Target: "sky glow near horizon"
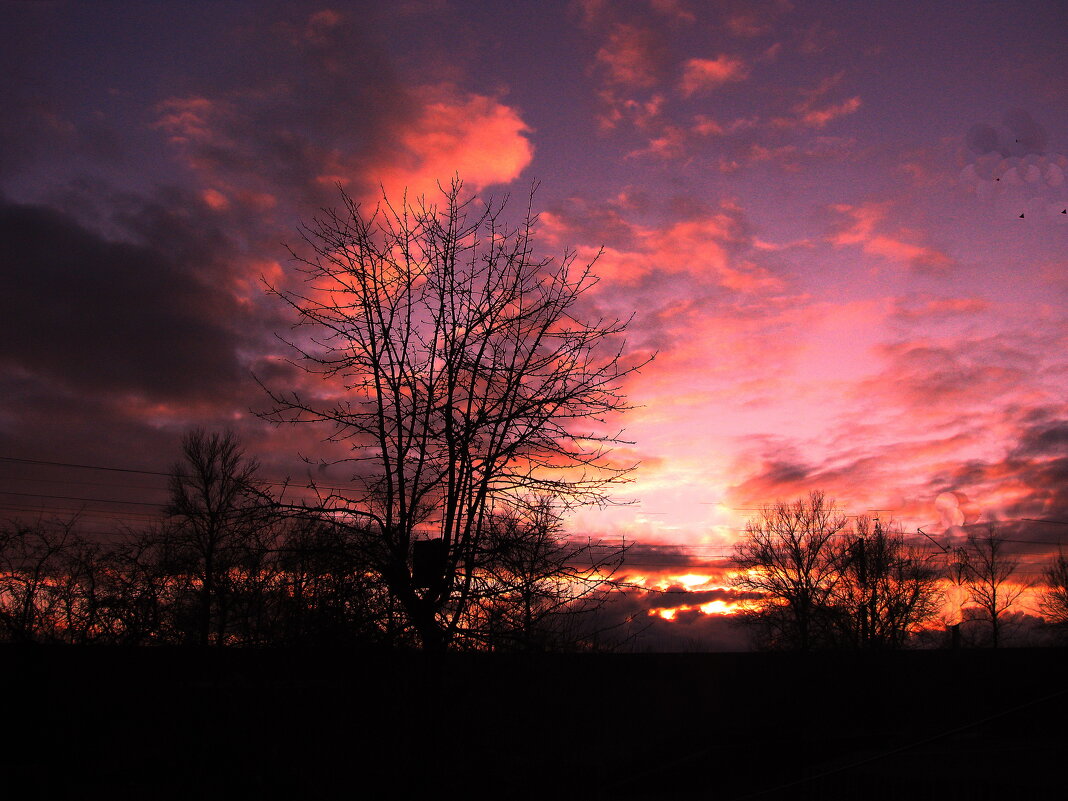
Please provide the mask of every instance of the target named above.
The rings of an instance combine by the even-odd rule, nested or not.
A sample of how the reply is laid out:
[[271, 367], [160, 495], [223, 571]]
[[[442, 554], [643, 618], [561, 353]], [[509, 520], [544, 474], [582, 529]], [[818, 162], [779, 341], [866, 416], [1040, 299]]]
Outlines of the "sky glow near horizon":
[[[629, 382], [624, 458], [642, 463], [618, 498], [633, 504], [574, 514], [572, 532], [726, 551], [756, 507], [819, 489], [850, 514], [876, 513], [953, 541], [963, 516], [944, 498], [956, 491], [987, 522], [1068, 516], [1068, 362], [1065, 357], [1068, 269], [1068, 7], [1060, 3], [999, 3], [605, 2], [589, 1], [500, 7], [476, 2], [328, 3], [2, 3], [4, 116], [0, 128], [0, 223], [6, 243], [0, 451], [8, 456], [167, 469], [181, 433], [192, 425], [236, 428], [272, 477], [292, 473], [296, 452], [314, 455], [314, 433], [268, 428], [248, 413], [267, 404], [249, 371], [273, 381], [307, 381], [281, 367], [275, 334], [292, 322], [261, 290], [259, 276], [282, 277], [298, 224], [337, 202], [336, 183], [358, 198], [425, 192], [457, 172], [471, 191], [522, 200], [536, 180], [542, 252], [598, 259], [590, 309], [632, 320], [630, 349], [658, 358]], [[1061, 531], [1033, 526], [1028, 536], [1056, 543]]]

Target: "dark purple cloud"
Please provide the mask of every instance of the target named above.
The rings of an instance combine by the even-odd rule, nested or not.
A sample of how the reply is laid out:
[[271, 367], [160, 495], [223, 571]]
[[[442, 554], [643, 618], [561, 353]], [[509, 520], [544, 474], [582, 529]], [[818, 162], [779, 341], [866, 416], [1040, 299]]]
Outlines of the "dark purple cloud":
[[138, 241], [112, 241], [90, 230], [69, 215], [52, 208], [7, 203], [0, 207], [0, 268], [10, 279], [0, 300], [0, 358], [28, 374], [48, 377], [72, 391], [91, 393], [134, 393], [161, 400], [225, 395], [242, 374], [235, 349], [241, 312], [230, 295], [200, 277], [227, 254], [218, 250], [224, 238], [182, 207], [164, 209], [158, 203], [129, 209], [121, 224], [137, 234]]

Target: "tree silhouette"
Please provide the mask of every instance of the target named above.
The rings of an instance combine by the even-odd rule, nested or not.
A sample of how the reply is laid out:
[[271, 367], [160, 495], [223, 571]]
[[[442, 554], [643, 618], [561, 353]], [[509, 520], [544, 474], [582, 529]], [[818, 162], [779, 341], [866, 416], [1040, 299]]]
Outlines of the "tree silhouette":
[[200, 645], [225, 643], [228, 618], [233, 614], [234, 582], [243, 575], [249, 575], [249, 561], [256, 558], [255, 535], [265, 523], [263, 507], [254, 492], [254, 479], [258, 466], [255, 460], [246, 457], [234, 433], [209, 433], [197, 428], [182, 440], [183, 460], [174, 466], [170, 479], [171, 499], [166, 510], [171, 525], [163, 534], [176, 551], [173, 555], [184, 564], [172, 578], [185, 580], [193, 601], [190, 606], [192, 634]]
[[276, 602], [273, 642], [291, 645], [331, 645], [381, 642], [398, 643], [401, 639], [388, 595], [374, 578], [372, 567], [367, 561], [365, 544], [368, 533], [357, 527], [333, 524], [311, 517], [292, 516], [283, 521], [283, 534], [278, 543], [277, 567], [280, 579]]
[[608, 417], [626, 408], [622, 381], [640, 365], [622, 358], [624, 321], [599, 319], [583, 323], [582, 298], [595, 283], [591, 264], [580, 265], [571, 251], [558, 260], [534, 256], [535, 217], [529, 209], [517, 227], [505, 226], [504, 205], [464, 198], [459, 180], [442, 189], [440, 205], [424, 200], [392, 206], [387, 199], [369, 211], [343, 194], [344, 210], [328, 212], [303, 231], [309, 255], [293, 254], [303, 274], [304, 286], [268, 288], [294, 312], [303, 330], [288, 339], [302, 368], [325, 379], [321, 390], [267, 389], [274, 406], [264, 417], [279, 423], [324, 424], [329, 440], [350, 447], [351, 490], [324, 494], [317, 508], [324, 517], [373, 529], [366, 553], [379, 576], [427, 649], [445, 648], [458, 634], [477, 594], [478, 574], [485, 564], [488, 527], [494, 516], [522, 506], [534, 495], [549, 495], [562, 505], [605, 501], [607, 489], [631, 468], [610, 459], [611, 446], [620, 440]]
[[1004, 614], [1023, 593], [1027, 585], [1013, 579], [1020, 560], [1008, 554], [1006, 538], [991, 525], [983, 534], [969, 534], [964, 552], [966, 579], [972, 603], [977, 607], [990, 626], [991, 643], [994, 648], [999, 647], [1002, 639], [1002, 628], [1001, 621]]
[[64, 603], [64, 589], [71, 590], [70, 582], [66, 575], [68, 551], [74, 546], [75, 535], [72, 521], [50, 524], [40, 520], [34, 525], [15, 525], [0, 531], [0, 625], [6, 638], [15, 642], [46, 642], [63, 641], [66, 637], [66, 612], [74, 611], [74, 602]]
[[766, 601], [741, 612], [742, 619], [754, 625], [767, 647], [807, 650], [825, 641], [831, 621], [830, 611], [832, 595], [840, 578], [838, 559], [839, 551], [833, 538], [846, 528], [846, 519], [821, 492], [812, 492], [807, 499], [800, 499], [792, 503], [780, 501], [763, 509], [758, 519], [748, 521], [745, 533], [735, 549], [733, 560], [738, 570], [731, 582], [736, 589], [764, 594]]
[[1068, 558], [1062, 551], [1044, 568], [1044, 586], [1040, 602], [1040, 611], [1050, 623], [1064, 631], [1068, 626]]
[[167, 539], [169, 528], [151, 527], [145, 530], [130, 532], [115, 542], [101, 555], [102, 563], [100, 567], [103, 619], [106, 630], [103, 640], [124, 645], [144, 645], [179, 642], [173, 613], [185, 599], [179, 590], [183, 584], [177, 577], [187, 565], [185, 558], [177, 559], [178, 546]]
[[550, 498], [536, 498], [529, 508], [493, 516], [487, 526], [482, 568], [476, 572], [476, 600], [463, 623], [465, 636], [481, 641], [490, 649], [532, 651], [567, 650], [582, 646], [599, 633], [586, 614], [598, 610], [614, 586], [612, 578], [623, 561], [626, 548], [570, 540], [563, 535], [561, 518]]
[[805, 650], [817, 647], [844, 647], [862, 649], [897, 648], [940, 608], [939, 572], [919, 550], [908, 547], [902, 534], [862, 516], [851, 531], [847, 531], [847, 519], [823, 493], [817, 492], [792, 503], [780, 501], [763, 509], [758, 519], [750, 520], [732, 559], [738, 569], [730, 581], [736, 589], [762, 594], [763, 600], [742, 609], [741, 620], [752, 625], [764, 647]]
[[845, 537], [840, 547], [840, 577], [829, 600], [835, 611], [836, 627], [847, 645], [858, 648], [900, 648], [913, 631], [936, 614], [940, 607], [939, 573], [922, 553], [907, 546], [902, 534], [862, 516], [856, 522], [853, 532]]

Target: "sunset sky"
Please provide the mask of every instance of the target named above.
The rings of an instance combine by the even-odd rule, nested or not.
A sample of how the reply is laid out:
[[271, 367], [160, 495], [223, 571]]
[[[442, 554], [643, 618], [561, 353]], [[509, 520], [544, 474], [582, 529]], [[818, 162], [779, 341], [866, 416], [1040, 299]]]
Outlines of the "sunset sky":
[[[278, 332], [292, 322], [260, 284], [292, 269], [285, 246], [317, 209], [338, 204], [337, 182], [358, 199], [421, 193], [457, 173], [474, 192], [522, 200], [536, 180], [542, 252], [591, 258], [602, 247], [593, 306], [631, 322], [630, 348], [658, 356], [626, 389], [636, 408], [622, 422], [639, 470], [617, 496], [634, 504], [572, 516], [574, 533], [635, 539], [686, 559], [725, 554], [753, 508], [820, 488], [851, 515], [871, 511], [952, 541], [955, 523], [1001, 521], [1054, 548], [1063, 530], [1020, 518], [1068, 520], [1068, 5], [1058, 2], [580, 2], [498, 3], [0, 2], [0, 256], [5, 280], [0, 302], [0, 457], [166, 472], [188, 427], [235, 428], [270, 478], [301, 474], [297, 453], [316, 455], [314, 433], [269, 428], [250, 413], [267, 405], [251, 374], [280, 376]], [[11, 461], [0, 466], [6, 507], [48, 506], [42, 495], [103, 498], [108, 489], [61, 484], [97, 478]]]

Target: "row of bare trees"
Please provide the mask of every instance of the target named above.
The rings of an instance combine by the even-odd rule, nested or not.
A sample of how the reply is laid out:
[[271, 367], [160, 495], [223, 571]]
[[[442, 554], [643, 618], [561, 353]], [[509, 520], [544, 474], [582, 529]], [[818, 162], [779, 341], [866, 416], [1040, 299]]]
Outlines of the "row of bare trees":
[[[272, 502], [256, 481], [257, 462], [246, 457], [234, 436], [193, 431], [183, 441], [183, 460], [174, 468], [164, 524], [106, 540], [81, 536], [71, 522], [0, 528], [0, 639], [16, 642], [225, 645], [272, 645], [419, 644], [418, 632], [380, 574], [373, 533], [348, 521], [331, 522], [319, 515], [297, 514]], [[577, 647], [590, 632], [583, 613], [598, 606], [608, 588], [600, 579], [613, 568], [603, 559], [591, 559], [590, 545], [572, 544], [562, 536], [555, 509], [547, 502], [527, 515], [496, 515], [489, 521], [458, 628], [458, 647], [527, 650]]]
[[216, 507], [215, 519], [174, 514], [161, 524], [142, 531], [130, 531], [103, 539], [78, 533], [75, 524], [43, 521], [30, 525], [8, 525], [0, 536], [0, 639], [15, 642], [140, 645], [157, 644], [204, 645], [341, 644], [374, 640], [380, 611], [349, 530], [275, 514], [270, 508], [248, 502], [229, 507]]
[[[1006, 539], [993, 528], [969, 535], [965, 545], [953, 551], [935, 551], [908, 543], [902, 532], [883, 525], [880, 521], [862, 517], [852, 523], [821, 493], [815, 492], [806, 498], [765, 507], [759, 517], [751, 520], [734, 553], [734, 588], [759, 595], [762, 599], [741, 611], [742, 620], [751, 626], [758, 645], [770, 648], [806, 650], [831, 647], [862, 649], [900, 648], [920, 630], [945, 623], [958, 643], [961, 623], [966, 619], [984, 621], [990, 646], [1002, 645], [1004, 618], [1028, 586], [1017, 574], [1019, 560], [1008, 553]], [[1041, 610], [1051, 624], [1068, 624], [1068, 562], [1062, 554], [1047, 570]]]

